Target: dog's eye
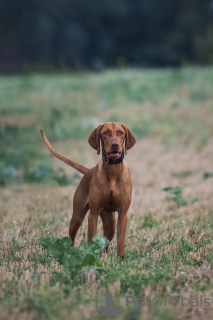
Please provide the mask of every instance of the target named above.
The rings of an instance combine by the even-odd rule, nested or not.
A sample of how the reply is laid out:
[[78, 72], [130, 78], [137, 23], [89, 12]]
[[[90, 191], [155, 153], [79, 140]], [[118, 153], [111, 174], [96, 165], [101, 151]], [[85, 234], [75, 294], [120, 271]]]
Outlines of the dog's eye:
[[108, 130], [103, 133], [107, 135], [109, 132]]
[[122, 135], [125, 133], [121, 131], [120, 132], [119, 130], [119, 134]]

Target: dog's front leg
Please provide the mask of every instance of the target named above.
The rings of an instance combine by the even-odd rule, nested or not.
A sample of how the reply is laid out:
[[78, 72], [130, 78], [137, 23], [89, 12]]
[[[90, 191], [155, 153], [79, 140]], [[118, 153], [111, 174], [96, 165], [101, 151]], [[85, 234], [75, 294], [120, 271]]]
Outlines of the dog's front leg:
[[120, 257], [121, 262], [123, 259], [124, 261], [125, 255], [125, 237], [127, 225], [128, 218], [127, 217], [127, 212], [118, 212], [118, 216], [117, 231], [117, 256]]
[[97, 227], [98, 217], [101, 211], [102, 210], [97, 210], [99, 211], [92, 209], [91, 208], [89, 213], [88, 220], [88, 243], [93, 243], [92, 238], [96, 235], [97, 231]]

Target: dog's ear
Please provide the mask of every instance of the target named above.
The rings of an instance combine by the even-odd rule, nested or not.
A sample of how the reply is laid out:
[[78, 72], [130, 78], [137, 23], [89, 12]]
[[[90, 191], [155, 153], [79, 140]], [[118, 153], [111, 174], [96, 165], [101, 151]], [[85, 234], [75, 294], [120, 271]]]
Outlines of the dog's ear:
[[132, 133], [127, 127], [126, 125], [122, 124], [123, 127], [125, 131], [125, 154], [127, 154], [127, 150], [128, 150], [133, 147], [136, 142], [136, 138], [135, 137]]
[[88, 144], [89, 142], [90, 146], [96, 150], [97, 150], [97, 153], [99, 156], [100, 152], [100, 132], [103, 126], [103, 124], [102, 124], [98, 126], [90, 135], [88, 139]]

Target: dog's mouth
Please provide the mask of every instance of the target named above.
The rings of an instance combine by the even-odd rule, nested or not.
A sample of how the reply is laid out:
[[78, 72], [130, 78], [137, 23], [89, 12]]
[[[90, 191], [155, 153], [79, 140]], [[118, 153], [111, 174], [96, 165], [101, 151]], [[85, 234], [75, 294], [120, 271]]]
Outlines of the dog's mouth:
[[113, 151], [109, 153], [106, 153], [107, 158], [112, 159], [116, 159], [120, 158], [121, 154], [121, 152]]

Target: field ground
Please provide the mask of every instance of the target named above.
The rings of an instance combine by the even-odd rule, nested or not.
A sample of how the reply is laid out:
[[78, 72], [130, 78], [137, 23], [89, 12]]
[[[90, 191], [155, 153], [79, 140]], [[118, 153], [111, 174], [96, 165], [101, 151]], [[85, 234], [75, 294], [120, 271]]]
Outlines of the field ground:
[[[124, 309], [115, 319], [160, 319], [164, 320], [183, 319], [212, 319], [213, 305], [213, 113], [213, 68], [186, 68], [177, 70], [115, 70], [97, 74], [20, 76], [0, 78], [1, 119], [0, 180], [0, 233], [0, 319], [94, 319], [98, 317], [93, 299], [97, 297], [98, 312], [104, 302], [104, 292], [110, 291], [116, 304]], [[126, 259], [121, 264], [116, 257], [116, 236], [113, 240], [108, 257], [104, 252], [101, 256], [85, 245], [87, 234], [86, 218], [77, 236], [76, 245], [79, 250], [71, 252], [63, 246], [67, 239], [69, 222], [72, 214], [72, 199], [81, 175], [52, 156], [43, 143], [39, 132], [42, 128], [57, 151], [89, 167], [95, 166], [99, 158], [87, 143], [88, 134], [99, 124], [108, 121], [117, 121], [125, 123], [137, 137], [137, 144], [128, 153], [126, 158], [132, 174], [133, 186], [133, 201], [128, 213], [129, 220], [126, 238]], [[150, 306], [132, 303], [126, 307], [126, 296], [139, 298], [160, 296], [165, 299], [179, 302], [156, 307], [152, 301]], [[188, 299], [189, 306], [181, 306], [181, 299]], [[98, 235], [102, 235], [102, 226], [99, 222]], [[64, 256], [54, 247], [58, 243]], [[92, 250], [92, 254], [89, 259], [88, 250]], [[163, 299], [158, 298], [159, 305]], [[83, 255], [78, 259], [79, 252]]]

